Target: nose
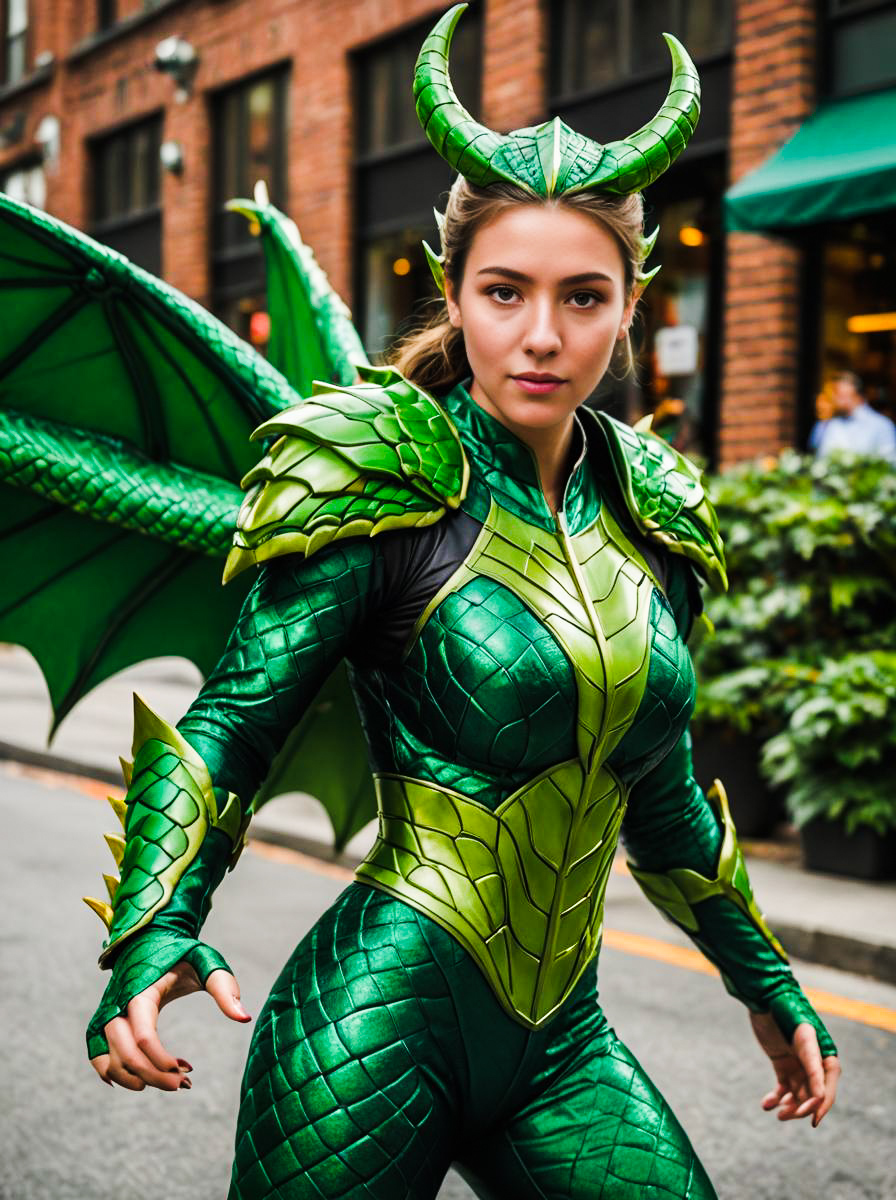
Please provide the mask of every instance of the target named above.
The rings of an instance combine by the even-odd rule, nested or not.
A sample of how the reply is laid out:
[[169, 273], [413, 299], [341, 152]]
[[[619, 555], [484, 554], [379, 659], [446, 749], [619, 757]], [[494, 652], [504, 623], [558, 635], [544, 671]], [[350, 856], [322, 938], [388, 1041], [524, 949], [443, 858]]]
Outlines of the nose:
[[537, 359], [542, 359], [555, 354], [560, 350], [562, 343], [559, 321], [559, 315], [552, 300], [546, 297], [539, 297], [531, 302], [528, 308], [528, 319], [524, 333], [523, 350]]

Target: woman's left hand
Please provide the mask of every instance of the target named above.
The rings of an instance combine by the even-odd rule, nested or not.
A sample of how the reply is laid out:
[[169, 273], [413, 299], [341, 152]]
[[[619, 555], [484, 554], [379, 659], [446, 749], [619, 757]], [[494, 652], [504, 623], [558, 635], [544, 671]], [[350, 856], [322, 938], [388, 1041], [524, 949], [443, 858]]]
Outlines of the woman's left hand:
[[815, 1029], [805, 1021], [796, 1027], [791, 1044], [786, 1041], [770, 1013], [749, 1013], [752, 1027], [759, 1044], [771, 1061], [778, 1081], [775, 1089], [762, 1098], [762, 1107], [767, 1111], [777, 1109], [778, 1119], [783, 1121], [812, 1116], [812, 1124], [815, 1128], [833, 1105], [841, 1069], [836, 1054], [822, 1059]]

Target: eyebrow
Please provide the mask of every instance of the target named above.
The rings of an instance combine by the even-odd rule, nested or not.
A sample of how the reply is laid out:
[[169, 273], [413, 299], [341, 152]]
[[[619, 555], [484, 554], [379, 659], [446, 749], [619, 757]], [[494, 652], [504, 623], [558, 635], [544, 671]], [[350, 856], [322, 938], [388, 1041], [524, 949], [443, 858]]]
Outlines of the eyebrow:
[[[498, 266], [490, 266], [479, 270], [476, 275], [493, 274], [522, 283], [531, 283], [535, 281], [531, 277], [514, 269]], [[586, 272], [566, 277], [558, 281], [560, 285], [565, 286], [595, 281], [612, 282], [612, 278], [604, 273], [596, 272]]]

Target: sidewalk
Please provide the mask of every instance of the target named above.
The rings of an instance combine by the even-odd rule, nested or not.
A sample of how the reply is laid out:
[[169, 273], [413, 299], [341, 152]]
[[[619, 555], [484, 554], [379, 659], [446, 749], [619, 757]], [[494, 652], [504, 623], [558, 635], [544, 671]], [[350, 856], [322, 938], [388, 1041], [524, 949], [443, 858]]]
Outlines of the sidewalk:
[[[161, 659], [141, 665], [109, 681], [85, 699], [62, 725], [51, 748], [45, 744], [50, 722], [50, 705], [40, 672], [28, 654], [20, 649], [0, 646], [0, 757], [121, 784], [119, 755], [129, 757], [132, 731], [132, 692], [136, 690], [153, 709], [173, 723], [182, 715], [198, 689], [199, 673], [189, 664], [177, 659]], [[753, 886], [761, 908], [789, 951], [798, 958], [896, 983], [896, 884], [863, 882], [806, 872], [786, 854], [779, 861], [759, 844], [746, 846]], [[332, 860], [330, 824], [319, 804], [312, 797], [295, 795], [280, 797], [262, 810], [252, 823], [252, 837]], [[607, 894], [606, 925], [624, 924], [631, 911], [651, 908], [625, 869], [613, 872]], [[363, 857], [375, 837], [373, 823], [354, 838], [340, 861], [352, 866]]]

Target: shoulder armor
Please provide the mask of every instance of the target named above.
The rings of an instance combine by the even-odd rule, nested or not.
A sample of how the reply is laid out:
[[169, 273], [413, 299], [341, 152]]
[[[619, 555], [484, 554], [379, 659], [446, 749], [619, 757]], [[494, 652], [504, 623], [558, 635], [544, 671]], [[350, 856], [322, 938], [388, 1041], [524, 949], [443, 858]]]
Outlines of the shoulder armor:
[[277, 438], [264, 458], [243, 478], [242, 485], [248, 492], [238, 516], [233, 546], [225, 569], [225, 582], [248, 566], [288, 553], [310, 554], [337, 539], [376, 535], [384, 531], [432, 524], [464, 500], [470, 471], [457, 431], [434, 399], [391, 368], [357, 367], [361, 382], [346, 388], [315, 381], [310, 398], [270, 418], [254, 432], [253, 439]]
[[689, 460], [660, 438], [648, 432], [640, 432], [602, 412], [592, 412], [604, 434], [616, 476], [629, 512], [644, 535], [670, 552], [685, 557], [695, 565], [715, 591], [726, 591], [727, 583], [723, 545], [714, 508], [705, 491], [700, 472]]

